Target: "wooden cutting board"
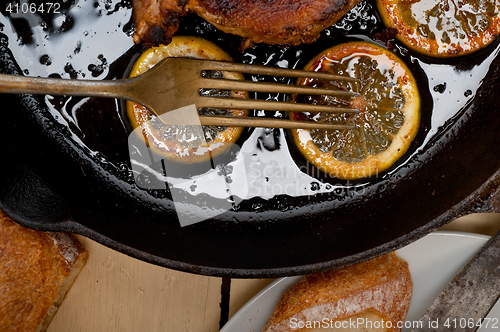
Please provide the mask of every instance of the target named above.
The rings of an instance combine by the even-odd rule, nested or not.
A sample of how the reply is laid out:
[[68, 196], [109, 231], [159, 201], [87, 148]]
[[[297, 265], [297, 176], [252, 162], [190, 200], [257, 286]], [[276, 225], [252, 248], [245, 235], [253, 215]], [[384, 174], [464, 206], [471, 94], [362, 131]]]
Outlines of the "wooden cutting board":
[[76, 281], [48, 329], [49, 332], [69, 331], [110, 332], [118, 331], [122, 332], [171, 331], [205, 331], [214, 332], [219, 330], [221, 285], [221, 278], [209, 277], [180, 272], [164, 268], [140, 261], [108, 248], [87, 238], [76, 236], [89, 252], [89, 260]]
[[[49, 332], [83, 331], [96, 332], [132, 332], [163, 331], [210, 332], [219, 330], [221, 293], [222, 278], [200, 276], [171, 270], [143, 262], [110, 249], [84, 237], [77, 236], [90, 254], [89, 261], [81, 273], [49, 328]], [[493, 235], [500, 229], [500, 214], [477, 214], [458, 219], [442, 229]], [[274, 279], [231, 279], [229, 316], [233, 315], [244, 304]]]

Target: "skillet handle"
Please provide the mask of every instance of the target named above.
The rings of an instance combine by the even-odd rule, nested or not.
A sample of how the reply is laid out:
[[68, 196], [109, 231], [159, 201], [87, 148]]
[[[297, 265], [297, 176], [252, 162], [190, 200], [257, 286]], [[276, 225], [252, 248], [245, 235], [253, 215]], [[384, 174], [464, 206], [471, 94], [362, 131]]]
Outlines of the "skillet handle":
[[10, 169], [7, 176], [0, 178], [0, 209], [21, 225], [34, 229], [41, 230], [64, 230], [63, 224], [72, 218], [68, 209], [60, 196], [56, 194], [44, 180], [28, 166], [18, 164], [16, 169]]
[[70, 220], [70, 213], [63, 200], [38, 173], [35, 168], [47, 156], [43, 152], [43, 142], [37, 134], [37, 127], [32, 126], [19, 110], [23, 109], [18, 99], [10, 95], [0, 95], [0, 105], [4, 105], [4, 111], [0, 113], [0, 123], [4, 124], [4, 128], [0, 132], [0, 140], [2, 144], [2, 159], [0, 163], [0, 208], [9, 216], [24, 226], [35, 229], [54, 230], [61, 226], [63, 221]]

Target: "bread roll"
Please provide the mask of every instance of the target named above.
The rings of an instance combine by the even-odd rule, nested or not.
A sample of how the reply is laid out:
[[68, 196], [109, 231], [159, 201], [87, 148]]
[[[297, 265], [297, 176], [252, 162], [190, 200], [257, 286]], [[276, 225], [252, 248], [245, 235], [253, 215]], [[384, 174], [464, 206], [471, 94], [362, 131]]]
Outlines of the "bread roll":
[[25, 332], [38, 331], [45, 331], [88, 258], [88, 253], [72, 235], [62, 233], [40, 232], [25, 228], [14, 222], [0, 210], [0, 331], [21, 331]]
[[411, 300], [412, 286], [411, 276], [406, 262], [399, 258], [393, 253], [348, 267], [327, 272], [308, 275], [283, 294], [263, 332], [316, 331], [334, 331], [393, 332], [400, 331], [405, 320]]

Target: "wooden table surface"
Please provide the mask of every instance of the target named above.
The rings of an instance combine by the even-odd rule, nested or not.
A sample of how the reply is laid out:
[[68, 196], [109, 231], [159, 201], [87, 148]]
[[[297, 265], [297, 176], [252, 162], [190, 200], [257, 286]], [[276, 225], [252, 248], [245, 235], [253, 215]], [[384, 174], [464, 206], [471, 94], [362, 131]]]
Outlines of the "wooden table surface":
[[[160, 331], [207, 332], [219, 330], [221, 319], [224, 323], [243, 305], [270, 282], [274, 279], [239, 279], [223, 280], [226, 285], [229, 281], [230, 289], [229, 308], [221, 308], [221, 287], [223, 282], [222, 278], [195, 275], [171, 270], [140, 261], [110, 249], [84, 237], [77, 236], [90, 254], [88, 262], [73, 286], [49, 328], [48, 332], [84, 331], [95, 332]], [[492, 235], [500, 229], [500, 214], [475, 214], [458, 219], [447, 225], [443, 229]]]

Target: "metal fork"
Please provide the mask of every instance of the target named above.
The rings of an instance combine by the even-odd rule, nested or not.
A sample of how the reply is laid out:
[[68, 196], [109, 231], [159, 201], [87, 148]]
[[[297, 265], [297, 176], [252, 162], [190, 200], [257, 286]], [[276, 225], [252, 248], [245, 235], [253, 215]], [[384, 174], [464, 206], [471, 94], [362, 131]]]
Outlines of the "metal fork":
[[[157, 116], [182, 107], [194, 104], [199, 108], [238, 109], [247, 109], [302, 112], [344, 112], [357, 113], [357, 109], [329, 107], [331, 106], [225, 97], [215, 97], [200, 95], [200, 89], [212, 89], [276, 93], [339, 96], [352, 96], [356, 94], [348, 91], [273, 83], [223, 79], [205, 78], [201, 76], [204, 71], [223, 71], [297, 78], [310, 78], [334, 81], [359, 81], [354, 78], [302, 70], [275, 68], [266, 66], [239, 64], [230, 62], [184, 58], [166, 58], [145, 73], [133, 78], [100, 81], [92, 80], [76, 80], [28, 77], [12, 75], [0, 74], [0, 93], [21, 93], [102, 97], [125, 99], [144, 105]], [[213, 116], [200, 116], [200, 124], [205, 125], [318, 129], [353, 129], [355, 126], [325, 124], [303, 121], [251, 117]]]

